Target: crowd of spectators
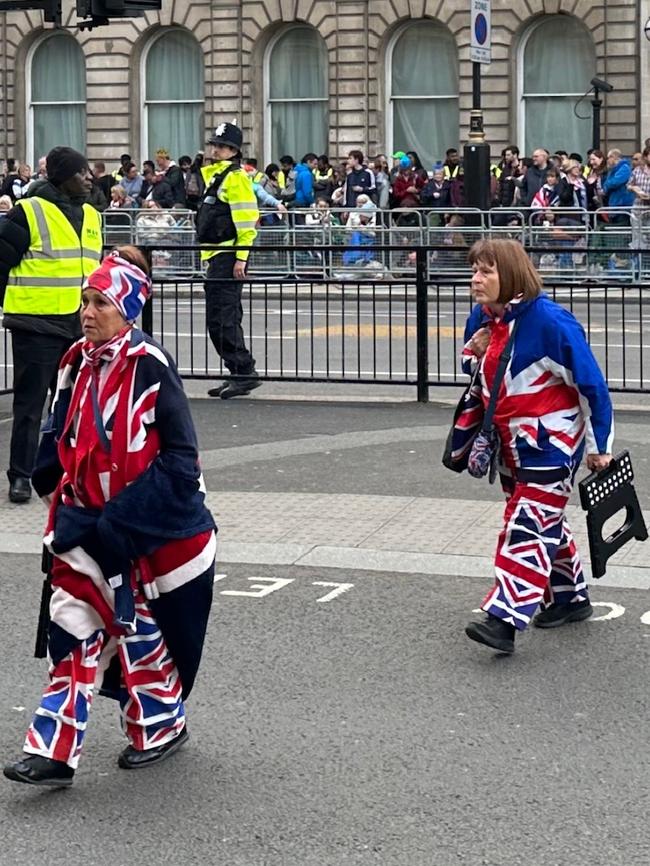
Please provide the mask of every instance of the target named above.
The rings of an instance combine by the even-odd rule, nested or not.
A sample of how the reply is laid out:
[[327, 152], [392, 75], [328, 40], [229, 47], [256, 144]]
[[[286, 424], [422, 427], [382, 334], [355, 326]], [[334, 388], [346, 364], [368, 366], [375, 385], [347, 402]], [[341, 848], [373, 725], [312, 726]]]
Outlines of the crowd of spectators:
[[[271, 224], [289, 210], [295, 210], [297, 224], [349, 223], [353, 229], [360, 225], [360, 209], [370, 212], [372, 224], [376, 219], [408, 226], [418, 218], [412, 211], [426, 211], [429, 224], [447, 225], [454, 211], [466, 206], [463, 162], [457, 148], [448, 148], [444, 159], [426, 168], [415, 151], [397, 151], [389, 158], [382, 154], [368, 160], [360, 149], [349, 150], [346, 160], [331, 162], [327, 156], [308, 152], [298, 163], [288, 154], [261, 170], [255, 158], [242, 158], [242, 165], [250, 176], [261, 208], [278, 212], [262, 218]], [[514, 144], [505, 148], [490, 170], [490, 202], [493, 224], [504, 226], [520, 222], [522, 210], [531, 210], [526, 219], [539, 224], [554, 221], [584, 219], [585, 212], [601, 212], [603, 208], [623, 208], [597, 218], [634, 226], [635, 212], [650, 207], [650, 138], [642, 150], [627, 159], [618, 149], [589, 151], [585, 160], [582, 154], [536, 147], [530, 157], [522, 155]], [[201, 168], [204, 164], [204, 153], [181, 156], [176, 163], [166, 148], [158, 148], [153, 159], [138, 166], [126, 152], [120, 158], [119, 165], [109, 172], [103, 160], [92, 163], [93, 187], [91, 202], [99, 211], [197, 209], [204, 190]], [[7, 159], [0, 183], [0, 216], [42, 179], [46, 179], [45, 158], [40, 158], [35, 172], [25, 163]]]

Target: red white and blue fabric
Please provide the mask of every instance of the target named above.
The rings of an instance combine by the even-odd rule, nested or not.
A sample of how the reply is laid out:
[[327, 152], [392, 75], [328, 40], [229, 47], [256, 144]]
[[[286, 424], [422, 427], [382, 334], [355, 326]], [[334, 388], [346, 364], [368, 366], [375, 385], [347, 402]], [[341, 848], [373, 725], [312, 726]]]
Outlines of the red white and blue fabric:
[[[499, 468], [508, 499], [495, 559], [495, 584], [481, 606], [484, 610], [524, 629], [541, 603], [578, 601], [587, 598], [585, 578], [565, 513], [574, 478], [586, 448], [588, 453], [612, 453], [614, 432], [613, 413], [608, 388], [579, 323], [571, 313], [542, 294], [532, 301], [513, 300], [499, 320], [485, 307], [475, 306], [467, 322], [462, 360], [464, 370], [470, 374], [480, 367], [483, 402], [486, 407], [499, 359], [509, 337], [514, 319], [520, 318], [509, 363], [498, 396], [494, 420], [501, 444]], [[487, 352], [480, 361], [474, 354], [470, 339], [481, 326], [491, 330]]]
[[63, 762], [74, 769], [78, 767], [97, 679], [101, 679], [101, 671], [115, 658], [119, 659], [120, 672], [119, 697], [121, 726], [131, 745], [140, 751], [163, 745], [178, 736], [186, 723], [180, 678], [160, 631], [143, 595], [139, 594], [136, 603], [136, 632], [126, 640], [110, 638], [105, 630], [98, 630], [80, 644], [64, 659], [50, 668], [50, 683], [35, 714], [27, 734], [24, 751]]
[[[48, 648], [56, 693], [68, 697], [80, 711], [71, 724], [83, 731], [93, 683], [105, 694], [122, 701], [137, 670], [139, 651], [163, 679], [151, 681], [174, 718], [182, 718], [177, 703], [191, 691], [200, 660], [211, 604], [216, 545], [215, 524], [205, 505], [205, 488], [198, 463], [197, 442], [187, 400], [172, 360], [157, 343], [130, 326], [98, 350], [79, 340], [62, 359], [53, 410], [43, 434], [32, 479], [36, 491], [51, 500], [45, 543], [54, 555]], [[145, 748], [157, 744], [154, 716], [148, 709], [151, 696], [131, 691], [132, 709], [124, 708], [128, 719], [145, 730], [141, 740]], [[31, 732], [40, 732], [41, 742], [29, 738], [25, 748], [49, 750], [40, 711]], [[130, 601], [134, 616], [128, 628], [117, 615], [121, 598]], [[93, 389], [109, 450], [99, 434], [93, 404]], [[120, 664], [106, 664], [104, 656], [115, 643]], [[68, 756], [74, 761], [82, 739], [81, 732]], [[85, 670], [94, 666], [96, 681]], [[61, 742], [72, 741], [69, 729]], [[135, 727], [129, 735], [136, 746]]]
[[569, 475], [581, 458], [586, 444], [588, 453], [612, 453], [614, 431], [613, 414], [607, 385], [587, 342], [582, 327], [571, 313], [543, 294], [531, 301], [511, 302], [501, 319], [496, 319], [487, 308], [480, 306], [474, 308], [467, 322], [462, 360], [465, 371], [471, 374], [477, 361], [469, 341], [478, 328], [489, 327], [491, 334], [488, 349], [480, 364], [483, 401], [487, 405], [499, 358], [507, 341], [515, 318], [521, 317], [509, 362], [498, 397], [494, 421], [500, 437], [502, 463], [511, 470], [519, 468], [546, 470], [566, 469]]
[[515, 483], [511, 478], [503, 477], [502, 481], [507, 500], [504, 515], [504, 526], [499, 536], [495, 558], [495, 584], [480, 606], [483, 610], [508, 622], [521, 630], [527, 626], [540, 604], [547, 605], [552, 603], [567, 604], [588, 599], [587, 585], [576, 546], [564, 512], [573, 487], [570, 479], [547, 485]]
[[93, 289], [102, 293], [116, 306], [127, 322], [134, 322], [140, 313], [147, 299], [151, 296], [152, 288], [150, 279], [140, 268], [123, 258], [116, 252], [112, 252], [104, 258], [101, 264], [84, 282], [83, 289]]

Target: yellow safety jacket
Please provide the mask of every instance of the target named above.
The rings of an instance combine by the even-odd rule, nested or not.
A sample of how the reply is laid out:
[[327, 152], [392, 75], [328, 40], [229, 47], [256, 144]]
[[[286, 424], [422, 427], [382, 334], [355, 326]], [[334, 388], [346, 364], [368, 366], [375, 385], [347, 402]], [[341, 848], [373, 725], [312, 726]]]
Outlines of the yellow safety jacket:
[[58, 207], [50, 201], [35, 196], [17, 201], [17, 205], [23, 208], [28, 223], [31, 241], [30, 246], [19, 264], [9, 272], [3, 308], [6, 314], [39, 315], [70, 315], [80, 308], [82, 281], [99, 266], [102, 249], [102, 226], [100, 214], [89, 204], [83, 204], [84, 215], [80, 239], [70, 222]]
[[[238, 167], [226, 175], [217, 192], [218, 199], [229, 206], [232, 220], [236, 230], [236, 239], [226, 240], [218, 244], [221, 249], [210, 249], [201, 251], [201, 259], [205, 261], [233, 246], [252, 246], [257, 234], [256, 226], [259, 219], [259, 209], [251, 180], [243, 169]], [[222, 160], [201, 169], [207, 193], [214, 176], [224, 171], [231, 162], [228, 160]], [[238, 260], [247, 261], [249, 254], [249, 250], [240, 250], [235, 253]]]

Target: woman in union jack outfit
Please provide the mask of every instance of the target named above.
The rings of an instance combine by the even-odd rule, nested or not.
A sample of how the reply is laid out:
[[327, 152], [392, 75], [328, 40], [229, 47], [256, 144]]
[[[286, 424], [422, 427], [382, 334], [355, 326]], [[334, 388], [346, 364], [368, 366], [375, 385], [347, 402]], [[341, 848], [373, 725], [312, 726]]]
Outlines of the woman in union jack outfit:
[[495, 582], [480, 607], [487, 613], [484, 621], [470, 623], [465, 630], [469, 638], [502, 652], [513, 652], [516, 631], [525, 629], [534, 617], [535, 626], [549, 628], [589, 618], [592, 612], [586, 580], [565, 512], [576, 472], [586, 450], [586, 464], [591, 471], [603, 469], [610, 462], [613, 442], [613, 413], [607, 385], [575, 316], [542, 293], [542, 280], [520, 244], [510, 240], [480, 241], [471, 249], [469, 259], [473, 269], [472, 292], [477, 304], [467, 321], [462, 365], [469, 374], [479, 365], [483, 404], [487, 406], [500, 357], [518, 320], [510, 359], [497, 398], [494, 420], [500, 442], [500, 473], [506, 500], [503, 528], [499, 536], [495, 558]]
[[50, 683], [28, 729], [21, 759], [4, 767], [4, 775], [14, 781], [54, 787], [70, 786], [79, 760], [95, 690], [119, 700], [122, 727], [129, 743], [117, 760], [124, 770], [149, 766], [171, 756], [187, 739], [184, 702], [191, 689], [198, 668], [211, 605], [216, 541], [214, 520], [205, 505], [205, 490], [198, 462], [197, 440], [187, 401], [175, 365], [163, 348], [133, 325], [152, 289], [145, 258], [135, 247], [121, 247], [109, 254], [84, 284], [81, 316], [84, 335], [62, 358], [51, 415], [44, 431], [33, 478], [34, 488], [51, 503], [45, 544], [53, 556], [48, 650]]

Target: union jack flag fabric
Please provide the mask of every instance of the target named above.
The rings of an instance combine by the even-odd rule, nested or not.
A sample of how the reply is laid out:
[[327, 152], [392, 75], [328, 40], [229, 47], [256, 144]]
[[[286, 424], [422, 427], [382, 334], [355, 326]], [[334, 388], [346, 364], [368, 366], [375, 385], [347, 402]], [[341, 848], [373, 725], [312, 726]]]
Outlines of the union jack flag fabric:
[[569, 479], [547, 485], [516, 483], [510, 478], [503, 476], [502, 481], [507, 500], [504, 515], [504, 526], [499, 536], [495, 558], [495, 585], [485, 598], [481, 606], [483, 610], [506, 621], [520, 629], [526, 628], [540, 604], [563, 604], [588, 600], [588, 590], [577, 549], [564, 512], [573, 487]]
[[151, 280], [139, 267], [121, 257], [118, 252], [114, 251], [105, 257], [101, 264], [86, 280], [83, 285], [83, 289], [93, 289], [107, 295], [120, 311], [127, 322], [133, 322], [139, 315], [146, 301], [151, 295]]
[[483, 400], [487, 405], [499, 358], [508, 339], [514, 319], [520, 317], [511, 356], [498, 397], [494, 421], [500, 437], [502, 463], [510, 469], [524, 468], [544, 470], [566, 468], [568, 476], [576, 462], [580, 461], [585, 445], [589, 453], [611, 453], [614, 435], [612, 406], [606, 383], [588, 344], [581, 326], [570, 312], [542, 294], [531, 301], [512, 301], [501, 319], [496, 319], [487, 308], [480, 306], [474, 308], [467, 322], [462, 360], [464, 368], [469, 374], [478, 362], [468, 340], [481, 327], [489, 327], [491, 334], [488, 349], [480, 364]]
[[[607, 385], [588, 344], [583, 329], [572, 314], [543, 294], [532, 300], [513, 299], [499, 319], [486, 307], [475, 306], [467, 322], [462, 362], [467, 373], [480, 373], [483, 404], [487, 406], [499, 359], [508, 340], [515, 320], [519, 320], [508, 365], [498, 396], [494, 420], [500, 442], [500, 468], [507, 501], [495, 558], [495, 584], [482, 603], [482, 609], [522, 629], [526, 627], [540, 604], [567, 603], [588, 599], [585, 577], [565, 513], [575, 475], [586, 447], [588, 453], [612, 453], [614, 432], [612, 407]], [[480, 327], [490, 328], [490, 339], [486, 353], [480, 360], [474, 353], [469, 339]]]
[[26, 736], [24, 751], [64, 762], [75, 770], [78, 765], [100, 666], [105, 669], [113, 658], [118, 657], [121, 671], [119, 690], [120, 713], [122, 729], [133, 747], [140, 751], [163, 745], [178, 736], [185, 724], [185, 714], [179, 673], [169, 653], [159, 628], [143, 596], [139, 594], [136, 601], [136, 631], [127, 638], [111, 639], [105, 630], [98, 630], [50, 669], [50, 684], [43, 696]]
[[53, 411], [42, 436], [32, 481], [37, 492], [51, 501], [45, 543], [54, 555], [48, 648], [52, 679], [28, 736], [28, 746], [43, 755], [53, 750], [72, 766], [82, 744], [93, 688], [120, 701], [129, 738], [137, 749], [162, 743], [183, 728], [182, 700], [190, 693], [199, 666], [212, 599], [217, 526], [205, 505], [205, 488], [199, 466], [196, 436], [186, 396], [172, 360], [157, 343], [130, 326], [100, 348], [79, 340], [61, 362]]

